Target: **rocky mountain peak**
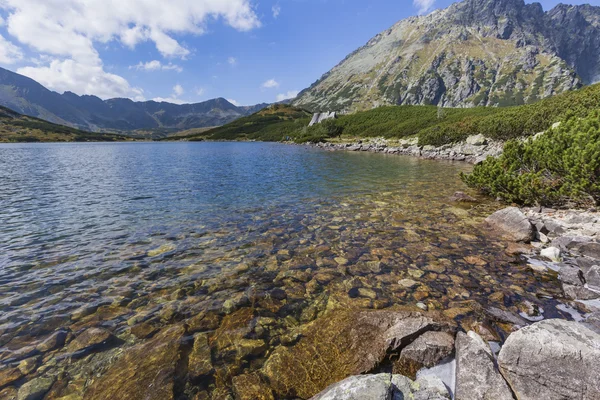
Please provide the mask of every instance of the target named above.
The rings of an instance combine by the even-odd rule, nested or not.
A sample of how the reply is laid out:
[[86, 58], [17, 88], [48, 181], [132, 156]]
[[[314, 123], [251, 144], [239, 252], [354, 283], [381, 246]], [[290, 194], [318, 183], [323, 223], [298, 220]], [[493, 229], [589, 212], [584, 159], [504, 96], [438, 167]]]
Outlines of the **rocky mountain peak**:
[[526, 4], [523, 0], [465, 0], [425, 16], [413, 17], [400, 21], [351, 54], [314, 84], [300, 94], [294, 104], [318, 111], [348, 111], [366, 109], [387, 104], [431, 104], [455, 107], [516, 105], [532, 102], [600, 79], [600, 8], [589, 6], [570, 6], [560, 5], [546, 14], [539, 3]]

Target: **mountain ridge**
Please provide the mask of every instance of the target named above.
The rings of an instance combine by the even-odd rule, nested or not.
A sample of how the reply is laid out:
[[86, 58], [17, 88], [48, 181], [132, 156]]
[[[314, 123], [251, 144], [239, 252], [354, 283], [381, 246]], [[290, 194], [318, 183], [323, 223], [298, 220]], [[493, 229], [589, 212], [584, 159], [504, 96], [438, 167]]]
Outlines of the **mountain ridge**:
[[437, 105], [447, 107], [497, 106], [526, 104], [600, 80], [600, 7], [559, 5], [546, 12], [539, 3], [525, 4], [524, 0], [465, 0], [425, 16], [411, 17], [400, 21], [371, 39], [363, 46], [352, 52], [311, 86], [300, 93], [293, 105], [314, 110], [358, 111], [384, 105]]
[[198, 103], [188, 104], [178, 104], [152, 101], [138, 102], [124, 98], [116, 98], [104, 100], [92, 95], [79, 95], [68, 91], [62, 94], [49, 90], [35, 80], [0, 67], [0, 105], [24, 115], [42, 119], [54, 123], [94, 132], [105, 132], [128, 133], [135, 131], [151, 131], [155, 130], [178, 131], [193, 128], [210, 127], [223, 125], [236, 119], [253, 113], [269, 105], [265, 103], [250, 106], [236, 106], [222, 97]]

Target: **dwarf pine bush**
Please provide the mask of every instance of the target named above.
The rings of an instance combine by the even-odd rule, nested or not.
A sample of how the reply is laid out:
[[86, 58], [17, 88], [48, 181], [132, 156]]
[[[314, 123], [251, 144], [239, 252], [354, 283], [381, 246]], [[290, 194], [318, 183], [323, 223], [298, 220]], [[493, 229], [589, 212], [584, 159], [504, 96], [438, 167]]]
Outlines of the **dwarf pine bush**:
[[476, 166], [470, 175], [462, 175], [463, 179], [469, 186], [507, 201], [525, 205], [552, 205], [556, 206], [573, 205], [596, 205], [600, 203], [600, 111], [596, 110], [584, 118], [573, 117], [559, 127], [548, 131], [535, 139], [531, 138], [524, 141], [512, 140], [505, 143], [504, 152], [499, 158], [489, 158], [481, 164]]

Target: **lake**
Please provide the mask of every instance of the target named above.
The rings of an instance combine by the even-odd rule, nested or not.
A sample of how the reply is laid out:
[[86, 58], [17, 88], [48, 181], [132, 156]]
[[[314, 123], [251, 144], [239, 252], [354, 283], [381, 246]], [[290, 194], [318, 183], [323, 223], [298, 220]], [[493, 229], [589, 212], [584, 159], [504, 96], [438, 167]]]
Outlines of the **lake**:
[[[82, 396], [98, 370], [103, 372], [127, 348], [143, 342], [168, 327], [185, 322], [190, 338], [197, 332], [209, 332], [212, 368], [200, 379], [190, 379], [184, 366], [178, 365], [179, 398], [207, 397], [210, 393], [230, 393], [232, 377], [259, 369], [290, 332], [335, 308], [378, 309], [401, 306], [440, 311], [464, 309], [468, 305], [492, 306], [517, 313], [533, 304], [544, 308], [547, 316], [569, 317], [554, 308], [561, 290], [557, 282], [537, 278], [525, 263], [505, 253], [505, 244], [487, 235], [482, 219], [503, 205], [481, 198], [478, 204], [457, 204], [448, 199], [456, 190], [467, 190], [458, 175], [473, 168], [467, 164], [431, 161], [392, 155], [324, 151], [304, 146], [258, 143], [97, 143], [0, 145], [0, 361], [7, 369], [26, 358], [36, 356], [36, 373], [62, 378], [56, 396]], [[210, 332], [221, 332], [232, 315], [251, 310], [251, 318], [269, 318], [269, 325], [251, 333], [254, 346], [248, 354], [224, 350]], [[502, 324], [494, 325], [475, 312], [466, 319], [464, 313], [454, 315], [459, 323], [482, 323], [500, 341], [506, 333]], [[111, 339], [76, 345], [72, 338], [89, 328], [102, 328]], [[66, 344], [42, 351], [39, 344], [57, 332], [64, 332]], [[191, 327], [199, 314], [206, 323], [195, 331]]]

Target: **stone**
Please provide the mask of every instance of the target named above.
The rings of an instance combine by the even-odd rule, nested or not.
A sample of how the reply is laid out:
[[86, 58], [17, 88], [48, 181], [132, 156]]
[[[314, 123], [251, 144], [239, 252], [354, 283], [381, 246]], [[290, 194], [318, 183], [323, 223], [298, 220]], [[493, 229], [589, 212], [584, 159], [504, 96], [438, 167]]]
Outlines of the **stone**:
[[241, 359], [246, 358], [250, 356], [256, 356], [262, 354], [268, 347], [264, 340], [245, 339], [241, 339], [235, 343], [236, 350], [239, 358]]
[[77, 336], [67, 347], [67, 351], [70, 353], [82, 352], [83, 353], [95, 350], [109, 344], [116, 339], [108, 330], [102, 328], [95, 327], [87, 329]]
[[398, 284], [401, 286], [405, 288], [413, 288], [419, 285], [420, 285], [420, 283], [411, 279], [403, 279], [398, 282]]
[[0, 399], [7, 400], [17, 400], [18, 392], [17, 388], [11, 387], [7, 387], [1, 390], [0, 391]]
[[493, 320], [505, 323], [508, 323], [520, 326], [524, 326], [528, 324], [526, 320], [519, 316], [507, 311], [494, 307], [488, 307], [485, 311], [488, 316]]
[[467, 144], [477, 146], [482, 146], [487, 144], [488, 142], [486, 138], [483, 135], [480, 134], [476, 135], [472, 135], [468, 137], [467, 136], [466, 142]]
[[439, 377], [431, 376], [427, 376], [419, 377], [415, 382], [406, 377], [401, 375], [392, 375], [392, 395], [391, 400], [407, 400], [411, 399], [416, 400], [438, 400], [451, 399], [448, 389], [444, 383]]
[[494, 213], [485, 220], [492, 228], [500, 233], [503, 237], [516, 242], [523, 242], [527, 243], [534, 239], [534, 231], [533, 226], [525, 215], [516, 207], [509, 207]]
[[560, 236], [552, 241], [551, 245], [554, 247], [557, 247], [564, 251], [568, 251], [574, 248], [577, 248], [583, 244], [588, 243], [591, 239], [587, 237], [577, 236]]
[[261, 372], [268, 380], [274, 390], [276, 397], [285, 398], [291, 397], [310, 398], [330, 385], [347, 377], [370, 372], [385, 359], [388, 354], [404, 346], [417, 335], [431, 330], [453, 332], [455, 328], [454, 322], [441, 317], [437, 314], [416, 312], [385, 310], [333, 310], [303, 327], [301, 339], [294, 345], [290, 347], [281, 346], [276, 348], [264, 365]]
[[23, 375], [27, 375], [34, 371], [37, 367], [41, 358], [41, 356], [34, 356], [21, 361], [18, 366], [19, 369]]
[[576, 322], [556, 319], [551, 319], [538, 322], [511, 334], [506, 341], [498, 356], [498, 363], [500, 370], [519, 400], [550, 399], [567, 399], [590, 400], [600, 398], [600, 375], [597, 370], [600, 363], [600, 335]]
[[474, 203], [478, 202], [478, 200], [471, 196], [463, 192], [458, 191], [454, 193], [454, 195], [450, 197], [450, 200], [456, 202], [461, 202]]
[[596, 290], [600, 290], [600, 266], [598, 265], [594, 265], [585, 273], [584, 277], [586, 282], [589, 287]]
[[454, 352], [454, 337], [450, 333], [430, 331], [421, 335], [401, 351], [400, 357], [394, 364], [393, 372], [415, 379], [417, 371], [425, 367], [429, 368], [434, 366]]
[[582, 286], [586, 283], [582, 272], [579, 268], [566, 265], [561, 267], [559, 274], [559, 279], [563, 282], [572, 285], [578, 286]]
[[587, 242], [589, 243], [585, 243], [580, 246], [579, 245], [577, 250], [578, 250], [581, 255], [599, 260], [600, 260], [600, 243], [594, 242]]
[[500, 373], [495, 366], [493, 354], [490, 347], [479, 335], [471, 331], [467, 334], [459, 331], [456, 341], [456, 355], [457, 361], [455, 398], [458, 400], [478, 400], [482, 399], [507, 400], [514, 400], [510, 389]]
[[0, 388], [4, 387], [21, 378], [23, 375], [19, 368], [15, 368], [5, 367], [4, 368], [0, 370]]
[[29, 381], [24, 384], [19, 388], [18, 393], [17, 400], [39, 400], [43, 399], [45, 394], [50, 390], [56, 379], [52, 377], [38, 377]]
[[554, 262], [560, 262], [561, 260], [561, 251], [559, 248], [553, 247], [549, 247], [547, 248], [542, 250], [540, 253], [541, 256], [546, 258]]
[[51, 351], [63, 346], [64, 346], [68, 333], [68, 331], [64, 330], [60, 330], [55, 332], [35, 347], [38, 351], [43, 353]]
[[383, 372], [382, 374], [374, 375], [352, 376], [330, 386], [321, 393], [311, 398], [311, 400], [362, 400], [366, 399], [373, 400], [391, 400], [392, 375]]
[[271, 389], [261, 378], [258, 374], [245, 374], [236, 376], [232, 380], [233, 392], [234, 392], [236, 400], [275, 400]]
[[93, 381], [85, 393], [84, 398], [88, 400], [121, 399], [134, 400], [173, 400], [176, 371], [180, 358], [181, 341], [185, 333], [185, 327], [177, 325], [160, 332], [151, 340], [125, 350], [125, 354], [119, 359], [101, 376]]
[[189, 356], [188, 367], [189, 374], [192, 379], [195, 379], [201, 376], [208, 375], [214, 371], [212, 363], [211, 352], [208, 341], [208, 334], [204, 333], [196, 335], [192, 350]]

